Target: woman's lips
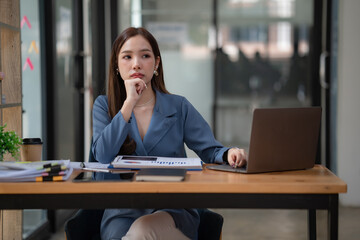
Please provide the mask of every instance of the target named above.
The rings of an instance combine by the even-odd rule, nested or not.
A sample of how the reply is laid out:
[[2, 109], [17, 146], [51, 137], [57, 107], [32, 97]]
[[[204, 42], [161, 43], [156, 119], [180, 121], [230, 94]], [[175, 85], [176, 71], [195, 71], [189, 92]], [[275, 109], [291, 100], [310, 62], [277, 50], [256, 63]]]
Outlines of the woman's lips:
[[138, 73], [131, 74], [131, 77], [134, 78], [143, 78], [144, 76], [144, 74], [139, 73]]

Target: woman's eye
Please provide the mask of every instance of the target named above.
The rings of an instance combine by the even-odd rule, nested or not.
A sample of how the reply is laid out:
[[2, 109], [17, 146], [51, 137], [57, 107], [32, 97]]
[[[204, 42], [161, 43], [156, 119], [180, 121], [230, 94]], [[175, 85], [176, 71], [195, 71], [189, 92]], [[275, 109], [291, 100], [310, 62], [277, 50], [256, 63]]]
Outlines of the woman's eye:
[[148, 54], [146, 54], [142, 56], [144, 57], [142, 58], [148, 58], [152, 57]]
[[124, 56], [123, 55], [123, 59], [127, 59], [125, 60], [130, 59], [132, 58], [128, 55]]

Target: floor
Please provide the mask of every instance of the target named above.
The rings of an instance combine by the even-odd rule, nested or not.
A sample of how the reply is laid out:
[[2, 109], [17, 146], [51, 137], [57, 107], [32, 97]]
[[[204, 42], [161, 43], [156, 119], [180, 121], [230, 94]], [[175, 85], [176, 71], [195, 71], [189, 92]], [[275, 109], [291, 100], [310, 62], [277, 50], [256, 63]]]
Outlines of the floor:
[[[263, 239], [268, 240], [272, 239], [281, 240], [307, 240], [307, 212], [304, 210], [262, 210], [215, 209], [211, 209], [221, 214], [224, 218], [224, 223], [222, 237], [223, 240], [256, 240]], [[339, 240], [358, 240], [360, 235], [360, 208], [340, 207], [339, 212]], [[327, 239], [327, 211], [323, 210], [317, 210], [317, 239], [320, 240]], [[58, 233], [54, 234], [50, 240], [65, 240], [65, 236], [62, 228]]]
[[[224, 218], [223, 235], [223, 240], [252, 240], [265, 239], [288, 240], [304, 240], [308, 239], [307, 232], [307, 211], [303, 210], [233, 210], [217, 209], [216, 211], [222, 214]], [[350, 208], [340, 207], [339, 212], [339, 240], [356, 240], [360, 239], [360, 208]], [[327, 211], [323, 210], [317, 210], [317, 239], [320, 240], [327, 239]]]

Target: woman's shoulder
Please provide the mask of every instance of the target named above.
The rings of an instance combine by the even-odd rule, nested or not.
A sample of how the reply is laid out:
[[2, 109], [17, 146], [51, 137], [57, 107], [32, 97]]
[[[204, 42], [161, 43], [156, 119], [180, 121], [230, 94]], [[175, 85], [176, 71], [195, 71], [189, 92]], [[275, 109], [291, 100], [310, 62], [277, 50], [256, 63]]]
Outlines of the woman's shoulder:
[[100, 95], [95, 99], [94, 104], [94, 108], [97, 107], [103, 107], [107, 108], [108, 106], [108, 99], [106, 95]]
[[95, 104], [96, 102], [99, 103], [107, 103], [108, 101], [108, 99], [106, 95], [99, 95], [95, 100]]

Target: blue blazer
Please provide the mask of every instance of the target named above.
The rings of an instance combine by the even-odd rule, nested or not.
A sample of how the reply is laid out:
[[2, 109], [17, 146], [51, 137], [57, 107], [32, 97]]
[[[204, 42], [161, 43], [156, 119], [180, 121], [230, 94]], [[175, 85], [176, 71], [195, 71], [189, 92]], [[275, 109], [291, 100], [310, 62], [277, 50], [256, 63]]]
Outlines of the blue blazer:
[[[128, 134], [136, 143], [136, 149], [134, 155], [145, 156], [186, 157], [185, 144], [191, 149], [206, 163], [223, 163], [222, 157], [224, 153], [228, 148], [222, 146], [214, 137], [211, 128], [196, 109], [183, 97], [176, 95], [166, 94], [156, 91], [156, 102], [150, 124], [146, 134], [142, 140], [139, 133], [135, 117], [133, 113], [129, 121], [126, 123], [120, 111], [111, 120], [108, 114], [108, 105], [107, 96], [99, 96], [95, 101], [93, 108], [93, 141], [92, 149], [95, 159], [102, 163], [110, 163], [117, 155], [121, 147]], [[161, 209], [167, 211], [173, 218], [176, 225], [183, 233], [191, 239], [197, 239], [197, 230], [199, 222], [199, 217], [195, 209]], [[106, 209], [102, 220], [101, 231], [103, 239], [119, 234], [109, 223], [114, 219], [118, 219], [122, 216], [131, 216], [135, 219], [142, 215], [152, 213], [156, 209]], [[96, 173], [96, 179], [109, 178], [106, 174]], [[121, 224], [127, 224], [125, 221]]]
[[136, 149], [134, 155], [145, 156], [186, 157], [184, 143], [200, 157], [205, 163], [223, 163], [222, 158], [223, 154], [228, 148], [223, 147], [214, 137], [211, 128], [196, 109], [183, 97], [176, 95], [166, 94], [156, 91], [156, 102], [150, 124], [147, 132], [142, 142], [138, 129], [135, 116], [133, 112], [129, 122], [125, 122], [120, 110], [111, 121], [108, 112], [108, 104], [106, 96], [99, 96], [96, 100], [93, 107], [93, 135], [94, 141], [92, 149], [95, 159], [102, 163], [109, 163], [115, 158], [127, 135], [136, 141]]

